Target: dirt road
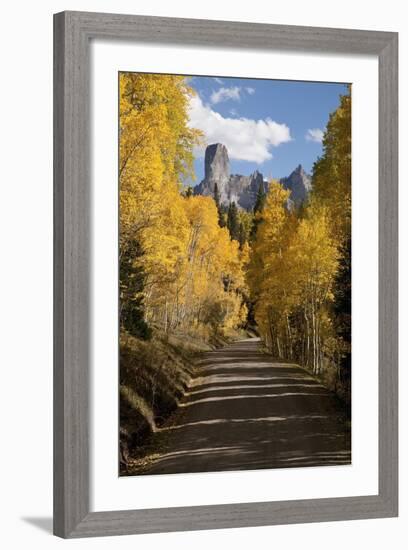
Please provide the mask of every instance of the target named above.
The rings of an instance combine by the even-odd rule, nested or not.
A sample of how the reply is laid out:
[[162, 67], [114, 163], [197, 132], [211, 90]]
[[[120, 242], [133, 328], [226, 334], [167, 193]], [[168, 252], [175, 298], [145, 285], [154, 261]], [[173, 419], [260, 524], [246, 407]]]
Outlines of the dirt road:
[[152, 474], [268, 468], [278, 468], [349, 464], [351, 460], [351, 437], [341, 402], [298, 365], [277, 362], [260, 351], [258, 338], [240, 341], [218, 350], [204, 354], [199, 364], [199, 376], [172, 418], [155, 436], [154, 443], [158, 450], [153, 454], [149, 465], [136, 473]]

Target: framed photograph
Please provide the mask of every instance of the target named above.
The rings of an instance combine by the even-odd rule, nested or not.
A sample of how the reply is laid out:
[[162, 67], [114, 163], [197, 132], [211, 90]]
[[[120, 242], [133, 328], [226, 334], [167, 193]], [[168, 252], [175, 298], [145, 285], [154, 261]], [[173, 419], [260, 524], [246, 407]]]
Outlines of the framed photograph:
[[65, 12], [54, 15], [54, 533], [66, 538], [388, 517], [398, 514], [397, 365], [397, 265], [398, 37], [396, 33], [76, 12]]

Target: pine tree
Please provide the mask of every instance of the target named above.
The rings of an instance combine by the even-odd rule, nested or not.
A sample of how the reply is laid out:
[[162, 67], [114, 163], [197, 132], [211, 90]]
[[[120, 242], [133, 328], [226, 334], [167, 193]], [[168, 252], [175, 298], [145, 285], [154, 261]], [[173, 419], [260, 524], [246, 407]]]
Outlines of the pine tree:
[[218, 186], [217, 182], [215, 182], [214, 187], [214, 200], [216, 204], [217, 208], [218, 211], [220, 207], [220, 198], [219, 193]]
[[193, 194], [193, 190], [192, 186], [189, 185], [185, 190], [183, 194], [184, 196], [184, 197], [188, 198], [192, 196]]
[[218, 186], [217, 182], [215, 182], [214, 187], [214, 200], [217, 208], [218, 218], [218, 222], [220, 227], [224, 227], [225, 226], [222, 207], [220, 203], [220, 198]]
[[218, 213], [219, 215], [219, 224], [222, 228], [227, 226], [227, 218], [228, 208], [227, 208], [222, 204], [221, 203], [220, 208]]
[[239, 231], [238, 238], [240, 249], [241, 250], [242, 250], [244, 243], [245, 245], [246, 239], [246, 238], [244, 226], [242, 222], [240, 222], [239, 225]]
[[252, 223], [252, 226], [250, 234], [251, 243], [255, 238], [259, 223], [261, 220], [261, 216], [265, 203], [267, 195], [265, 192], [263, 183], [261, 183], [258, 188], [256, 199], [253, 210], [254, 215]]
[[120, 299], [121, 303], [120, 314], [120, 322], [121, 328], [125, 329], [128, 333], [136, 337], [147, 340], [151, 339], [152, 331], [148, 326], [144, 319], [144, 298], [142, 293], [145, 282], [145, 275], [142, 268], [136, 261], [143, 256], [140, 244], [135, 238], [126, 242], [126, 249], [121, 249], [120, 264]]
[[239, 226], [238, 211], [235, 202], [231, 202], [229, 206], [227, 217], [227, 226], [230, 233], [231, 239], [239, 241]]
[[265, 192], [263, 183], [261, 183], [258, 188], [255, 204], [253, 209], [254, 213], [255, 214], [262, 211], [265, 203], [266, 198], [266, 194]]

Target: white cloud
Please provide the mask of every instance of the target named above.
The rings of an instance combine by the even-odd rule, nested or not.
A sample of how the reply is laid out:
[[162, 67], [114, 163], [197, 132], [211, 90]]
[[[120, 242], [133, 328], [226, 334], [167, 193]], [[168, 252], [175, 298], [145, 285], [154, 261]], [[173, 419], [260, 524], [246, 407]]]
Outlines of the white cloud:
[[218, 91], [213, 91], [210, 97], [211, 103], [216, 104], [225, 101], [230, 100], [239, 101], [240, 99], [241, 88], [236, 86], [228, 88], [222, 87], [217, 90]]
[[[222, 87], [217, 90], [211, 93], [210, 100], [212, 104], [217, 104], [221, 102], [231, 100], [236, 101], [240, 101], [241, 97], [241, 94], [243, 91], [252, 96], [255, 92], [255, 89], [251, 87], [247, 87], [243, 88], [238, 86], [232, 86], [230, 87]], [[222, 80], [218, 78], [213, 78], [217, 83], [222, 84]]]
[[238, 111], [235, 109], [233, 108], [229, 110], [229, 114], [234, 117], [238, 116]]
[[305, 137], [306, 141], [310, 141], [314, 142], [321, 143], [323, 139], [324, 133], [321, 129], [317, 128], [313, 128], [315, 129], [308, 129], [306, 135], [305, 133]]
[[221, 85], [223, 85], [224, 84], [223, 80], [217, 77], [214, 77], [215, 82], [216, 82]]
[[[196, 95], [190, 99], [190, 126], [202, 130], [205, 136], [206, 144], [217, 143], [222, 143], [227, 147], [230, 158], [237, 160], [242, 160], [254, 162], [260, 164], [272, 158], [272, 148], [291, 140], [290, 131], [286, 124], [280, 124], [268, 118], [264, 120], [256, 120], [244, 118], [226, 118], [212, 109], [209, 105], [204, 105], [200, 97]], [[203, 155], [202, 150], [196, 153]]]

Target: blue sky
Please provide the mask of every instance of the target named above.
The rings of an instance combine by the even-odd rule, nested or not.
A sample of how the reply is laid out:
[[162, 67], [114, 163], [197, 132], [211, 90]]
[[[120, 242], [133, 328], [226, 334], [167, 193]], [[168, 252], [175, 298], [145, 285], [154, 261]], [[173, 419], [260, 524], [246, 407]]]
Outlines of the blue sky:
[[[321, 138], [328, 120], [329, 114], [337, 108], [340, 94], [348, 93], [346, 84], [211, 77], [192, 77], [189, 83], [197, 91], [197, 97], [192, 100], [190, 111], [191, 125], [204, 131], [208, 143], [221, 142], [227, 146], [230, 155], [231, 173], [247, 175], [257, 169], [267, 177], [281, 178], [288, 175], [301, 163], [305, 170], [311, 174], [314, 161], [322, 154]], [[200, 182], [204, 175], [203, 150], [196, 151], [197, 157], [195, 163], [196, 183]]]

